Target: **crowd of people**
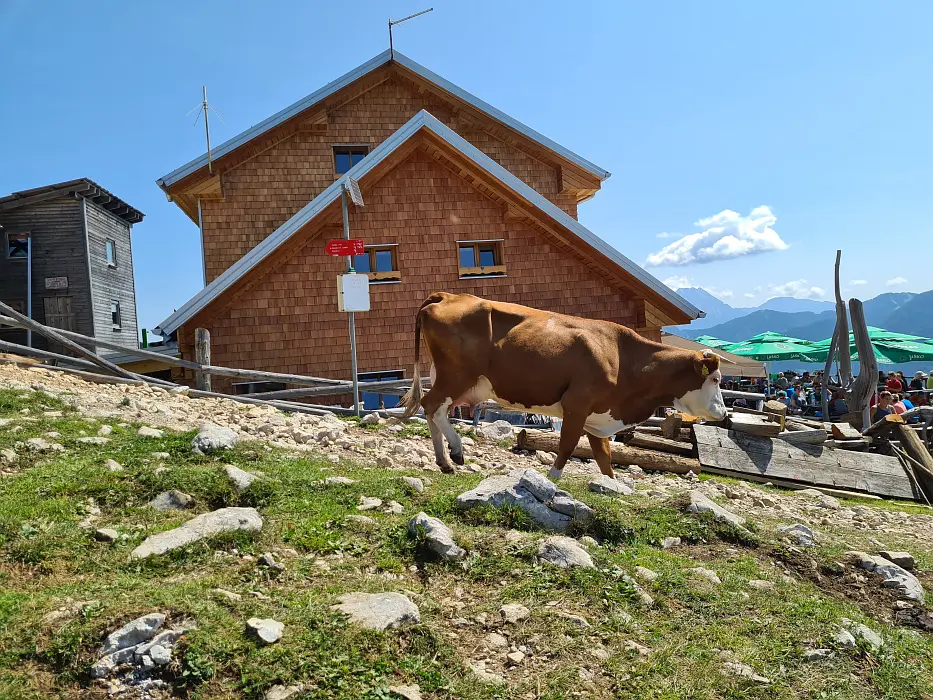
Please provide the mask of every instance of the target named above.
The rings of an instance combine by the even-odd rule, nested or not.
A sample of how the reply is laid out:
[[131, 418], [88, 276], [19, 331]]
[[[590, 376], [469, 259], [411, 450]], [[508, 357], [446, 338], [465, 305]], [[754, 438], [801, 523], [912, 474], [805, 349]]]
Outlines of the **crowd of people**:
[[[740, 385], [735, 381], [726, 381], [722, 388], [765, 393], [788, 406], [788, 414], [821, 416], [823, 393], [827, 394], [829, 419], [838, 420], [850, 412], [846, 401], [845, 392], [838, 381], [831, 377], [826, 382], [823, 371], [797, 373], [793, 371], [779, 372], [773, 383], [762, 379], [751, 385]], [[901, 414], [915, 407], [933, 404], [933, 369], [930, 374], [919, 371], [909, 380], [900, 371], [879, 372], [877, 389], [870, 402], [873, 422], [891, 413]]]

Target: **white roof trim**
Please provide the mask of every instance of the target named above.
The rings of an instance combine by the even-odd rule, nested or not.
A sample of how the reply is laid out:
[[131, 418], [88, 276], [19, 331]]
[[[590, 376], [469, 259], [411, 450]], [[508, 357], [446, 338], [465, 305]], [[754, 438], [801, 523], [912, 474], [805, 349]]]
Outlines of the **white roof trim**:
[[[307, 96], [211, 150], [212, 160], [220, 158], [330, 96], [365, 75], [393, 61], [418, 75], [520, 133], [603, 180], [607, 179], [611, 173], [599, 167], [548, 138], [468, 92], [462, 89], [397, 51], [393, 55], [387, 50]], [[207, 154], [205, 153], [157, 180], [159, 187], [165, 189], [208, 164]]]
[[426, 128], [532, 204], [583, 240], [695, 320], [703, 313], [679, 295], [612, 247], [547, 199], [423, 109], [368, 155], [276, 230], [166, 319], [153, 331], [158, 334], [171, 334], [216, 299], [327, 207], [338, 199], [348, 178], [360, 179], [421, 129]]

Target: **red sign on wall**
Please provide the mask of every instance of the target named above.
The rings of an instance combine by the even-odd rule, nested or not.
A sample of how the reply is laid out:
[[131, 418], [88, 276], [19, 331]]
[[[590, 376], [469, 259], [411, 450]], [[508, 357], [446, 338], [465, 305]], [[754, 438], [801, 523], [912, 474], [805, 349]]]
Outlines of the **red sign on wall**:
[[364, 254], [364, 241], [361, 239], [338, 239], [327, 241], [325, 248], [326, 253], [332, 256], [351, 256]]

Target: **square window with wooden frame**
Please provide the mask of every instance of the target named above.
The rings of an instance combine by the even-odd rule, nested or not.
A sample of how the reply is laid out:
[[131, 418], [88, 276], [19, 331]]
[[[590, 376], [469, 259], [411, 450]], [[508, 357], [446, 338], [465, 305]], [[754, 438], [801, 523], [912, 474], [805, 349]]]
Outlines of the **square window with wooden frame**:
[[463, 241], [458, 244], [459, 273], [461, 277], [492, 276], [503, 276], [507, 273], [503, 258], [502, 240], [486, 240], [484, 241]]
[[117, 331], [122, 330], [122, 321], [119, 301], [111, 301], [110, 308], [111, 308], [112, 326], [112, 330]]
[[5, 236], [6, 240], [6, 257], [12, 260], [25, 260], [28, 258], [29, 244], [29, 233], [23, 233], [7, 232]]
[[368, 153], [369, 148], [365, 145], [351, 145], [347, 146], [333, 146], [334, 155], [335, 173], [338, 177], [343, 175], [362, 160]]
[[354, 270], [358, 273], [367, 273], [371, 283], [401, 281], [401, 275], [398, 263], [397, 251], [398, 245], [369, 245], [364, 247], [364, 254], [354, 256], [353, 263]]
[[109, 267], [117, 267], [116, 248], [116, 244], [114, 240], [110, 239], [106, 239], [105, 244], [106, 260]]

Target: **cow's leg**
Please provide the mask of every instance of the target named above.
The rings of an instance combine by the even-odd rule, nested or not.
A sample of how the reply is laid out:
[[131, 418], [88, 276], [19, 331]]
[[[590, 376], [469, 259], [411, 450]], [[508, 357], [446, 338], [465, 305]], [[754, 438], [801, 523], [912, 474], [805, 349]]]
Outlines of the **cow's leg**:
[[588, 440], [594, 455], [594, 458], [602, 474], [614, 479], [614, 472], [611, 463], [611, 450], [609, 438], [603, 438], [587, 433]]
[[438, 382], [422, 399], [422, 405], [431, 435], [435, 453], [436, 461], [442, 472], [452, 473], [454, 468], [444, 451], [444, 440], [445, 435], [450, 445], [451, 456], [456, 463], [463, 464], [462, 441], [449, 421], [447, 413], [454, 398], [461, 396], [469, 388], [450, 391]]
[[576, 448], [583, 431], [587, 415], [582, 413], [569, 413], [565, 411], [559, 441], [557, 458], [548, 473], [549, 479], [556, 480], [561, 478], [564, 467]]

